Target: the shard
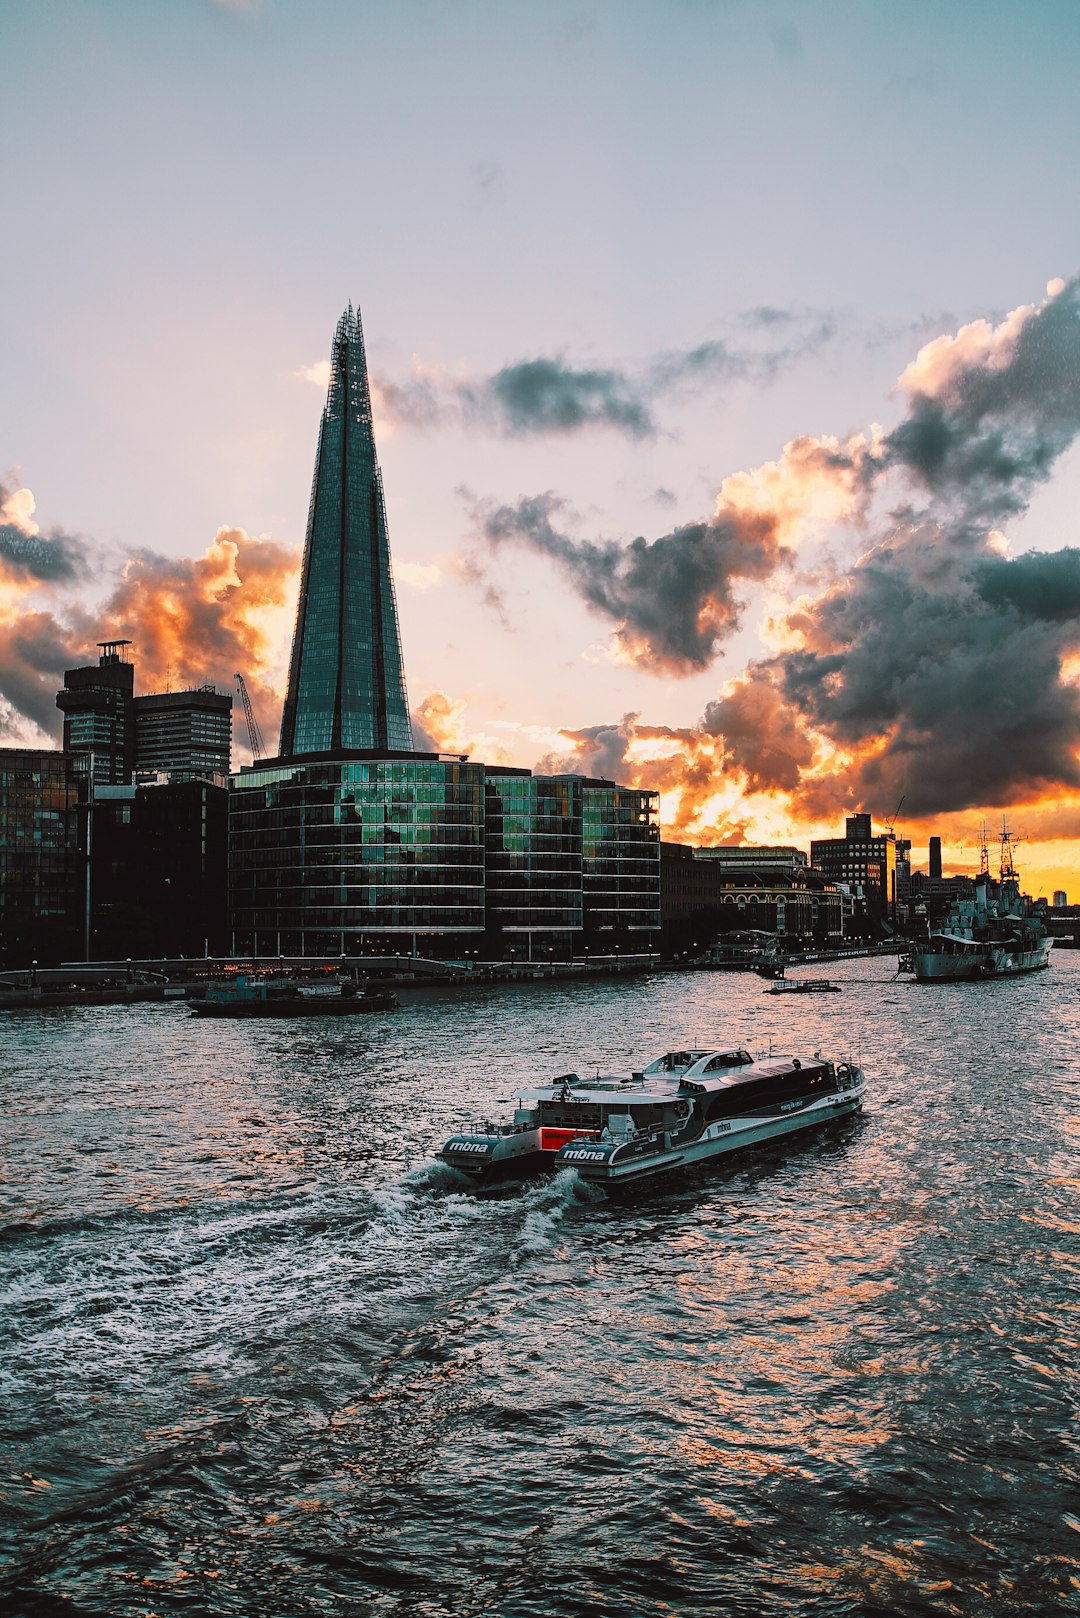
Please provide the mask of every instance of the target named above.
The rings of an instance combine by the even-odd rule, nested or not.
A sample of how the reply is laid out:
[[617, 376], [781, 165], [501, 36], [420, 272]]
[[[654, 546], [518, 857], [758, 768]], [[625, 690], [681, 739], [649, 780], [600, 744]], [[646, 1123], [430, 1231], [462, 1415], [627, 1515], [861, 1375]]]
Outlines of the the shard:
[[367, 369], [360, 318], [350, 305], [338, 323], [333, 342], [330, 383], [322, 419], [309, 511], [298, 607], [280, 741], [282, 759], [366, 749], [381, 752], [409, 751], [413, 748], [392, 576], [383, 490], [375, 449]]

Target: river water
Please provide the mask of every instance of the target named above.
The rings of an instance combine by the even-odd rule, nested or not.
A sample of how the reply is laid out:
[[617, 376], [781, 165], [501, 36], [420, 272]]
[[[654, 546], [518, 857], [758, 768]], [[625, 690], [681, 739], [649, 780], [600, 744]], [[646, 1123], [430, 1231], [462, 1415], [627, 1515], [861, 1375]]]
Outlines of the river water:
[[[405, 995], [401, 1012], [331, 1025], [200, 1021], [176, 1003], [0, 1014], [5, 1185], [0, 1267], [0, 1612], [41, 1618], [213, 1614], [524, 1618], [528, 1615], [1008, 1615], [1080, 1612], [1078, 1381], [1080, 953], [1059, 952], [1049, 972], [1009, 982], [934, 987], [893, 980], [887, 958], [805, 969], [843, 982], [842, 995], [770, 998], [756, 976], [717, 973]], [[499, 1196], [477, 1196], [432, 1155], [462, 1120], [505, 1112], [517, 1085], [569, 1070], [625, 1068], [692, 1041], [860, 1058], [870, 1085], [863, 1117], [608, 1197], [569, 1174]]]

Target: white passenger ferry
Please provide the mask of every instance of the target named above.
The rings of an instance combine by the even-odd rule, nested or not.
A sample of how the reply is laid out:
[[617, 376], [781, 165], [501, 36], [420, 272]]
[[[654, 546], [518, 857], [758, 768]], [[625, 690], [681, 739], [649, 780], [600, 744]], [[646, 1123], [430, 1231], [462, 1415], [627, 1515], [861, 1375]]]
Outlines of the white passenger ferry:
[[476, 1124], [451, 1137], [440, 1150], [440, 1159], [482, 1183], [528, 1176], [573, 1166], [585, 1179], [606, 1184], [634, 1180], [835, 1120], [861, 1109], [864, 1087], [863, 1069], [851, 1061], [769, 1055], [754, 1057], [746, 1050], [693, 1050], [670, 1051], [638, 1072], [585, 1079], [569, 1073], [547, 1085], [522, 1091], [512, 1122]]

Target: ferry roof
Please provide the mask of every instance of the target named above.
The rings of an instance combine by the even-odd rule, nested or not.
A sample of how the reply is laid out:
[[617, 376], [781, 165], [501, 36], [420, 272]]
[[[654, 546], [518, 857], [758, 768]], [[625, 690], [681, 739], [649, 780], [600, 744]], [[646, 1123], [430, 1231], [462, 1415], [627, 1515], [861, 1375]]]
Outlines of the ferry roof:
[[519, 1091], [521, 1101], [565, 1100], [571, 1102], [623, 1101], [644, 1103], [669, 1101], [683, 1090], [693, 1093], [712, 1092], [753, 1080], [789, 1073], [797, 1062], [811, 1072], [823, 1066], [823, 1058], [802, 1059], [788, 1056], [749, 1058], [745, 1051], [712, 1052], [690, 1051], [695, 1060], [684, 1070], [656, 1071], [656, 1064], [632, 1074], [597, 1075], [591, 1079], [581, 1079], [575, 1074], [562, 1075], [549, 1084]]
[[824, 1060], [818, 1057], [808, 1060], [785, 1056], [757, 1059], [750, 1064], [713, 1073], [691, 1072], [684, 1076], [685, 1088], [693, 1093], [710, 1093], [722, 1089], [733, 1088], [745, 1083], [789, 1073], [798, 1066], [809, 1074], [818, 1072], [824, 1064]]

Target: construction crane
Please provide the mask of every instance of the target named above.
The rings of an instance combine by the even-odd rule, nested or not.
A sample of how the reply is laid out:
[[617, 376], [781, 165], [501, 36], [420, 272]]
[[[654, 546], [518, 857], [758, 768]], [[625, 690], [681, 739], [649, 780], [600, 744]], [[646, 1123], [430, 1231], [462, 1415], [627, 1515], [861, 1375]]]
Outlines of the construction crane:
[[250, 746], [254, 762], [258, 762], [265, 754], [265, 748], [243, 676], [239, 673], [235, 673], [235, 681], [241, 698], [247, 725]]
[[906, 793], [901, 796], [899, 802], [891, 817], [888, 818], [885, 823], [890, 834], [894, 832], [895, 823], [901, 808], [906, 798]]

